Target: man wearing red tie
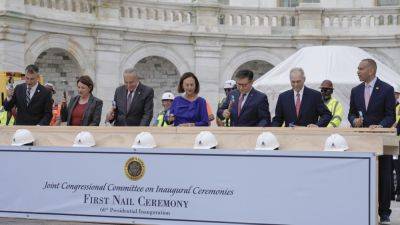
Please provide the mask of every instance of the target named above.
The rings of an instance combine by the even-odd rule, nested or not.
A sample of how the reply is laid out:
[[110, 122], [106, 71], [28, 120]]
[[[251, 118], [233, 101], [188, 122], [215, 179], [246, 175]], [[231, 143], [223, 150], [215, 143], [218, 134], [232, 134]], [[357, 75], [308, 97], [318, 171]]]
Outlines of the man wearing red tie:
[[[359, 63], [357, 75], [362, 83], [352, 89], [350, 99], [350, 107], [348, 117], [350, 124], [354, 127], [360, 127], [379, 128], [383, 127], [388, 128], [394, 124], [395, 120], [395, 105], [396, 101], [394, 95], [394, 88], [376, 77], [377, 65], [373, 59], [364, 59]], [[390, 208], [391, 192], [391, 165], [392, 155], [384, 155], [378, 157], [379, 163], [379, 206], [378, 211], [381, 224], [390, 224], [390, 216], [391, 212]]]
[[305, 80], [306, 79], [302, 68], [293, 68], [290, 72], [290, 80], [292, 89], [284, 92], [279, 95], [275, 112], [275, 117], [273, 118], [272, 125], [280, 128], [284, 123], [286, 127], [291, 126], [323, 127], [326, 127], [329, 123], [332, 117], [331, 113], [323, 102], [320, 93], [317, 91], [304, 86]]
[[270, 126], [271, 122], [270, 118], [269, 105], [268, 100], [266, 95], [252, 87], [254, 75], [252, 71], [248, 70], [240, 70], [236, 75], [236, 81], [237, 89], [230, 92], [222, 106], [218, 110], [218, 117], [230, 118], [230, 126], [243, 126], [254, 127], [256, 126], [261, 127]]

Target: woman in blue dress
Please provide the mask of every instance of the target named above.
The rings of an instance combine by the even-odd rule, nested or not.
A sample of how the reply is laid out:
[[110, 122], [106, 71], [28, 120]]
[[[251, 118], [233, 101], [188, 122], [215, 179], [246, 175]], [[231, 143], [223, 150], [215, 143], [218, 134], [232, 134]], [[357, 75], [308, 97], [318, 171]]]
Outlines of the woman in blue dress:
[[206, 102], [204, 98], [198, 96], [200, 85], [198, 80], [196, 76], [191, 72], [187, 72], [182, 75], [180, 79], [178, 89], [178, 93], [183, 93], [182, 96], [177, 96], [174, 100], [170, 109], [170, 113], [165, 120], [170, 122], [175, 126], [209, 126], [209, 118], [208, 118]]

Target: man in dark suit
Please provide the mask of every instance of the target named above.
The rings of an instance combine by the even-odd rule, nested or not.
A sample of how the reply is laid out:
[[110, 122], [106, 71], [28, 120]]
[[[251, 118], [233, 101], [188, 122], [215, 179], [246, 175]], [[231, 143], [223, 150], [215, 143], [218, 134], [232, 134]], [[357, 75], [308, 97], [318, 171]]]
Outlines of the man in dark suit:
[[150, 87], [144, 85], [140, 82], [138, 77], [134, 71], [134, 69], [128, 69], [124, 71], [124, 85], [117, 88], [115, 92], [114, 99], [115, 104], [111, 110], [107, 115], [107, 121], [114, 122], [114, 126], [149, 126], [151, 120], [153, 116], [153, 109], [154, 105], [153, 100], [154, 94], [154, 90]]
[[[359, 63], [357, 75], [362, 83], [351, 90], [350, 103], [350, 107], [348, 117], [350, 124], [354, 127], [366, 127], [375, 128], [384, 127], [389, 128], [395, 123], [395, 105], [396, 101], [394, 95], [394, 88], [376, 77], [377, 66], [375, 61], [372, 59], [364, 59]], [[378, 157], [379, 165], [379, 206], [378, 211], [381, 224], [390, 224], [390, 216], [391, 212], [390, 208], [391, 194], [391, 167], [392, 155], [384, 155]]]
[[25, 75], [25, 83], [17, 85], [14, 90], [9, 90], [7, 99], [4, 103], [5, 110], [10, 111], [15, 105], [17, 109], [16, 125], [49, 125], [52, 117], [52, 96], [51, 92], [38, 82], [39, 80], [39, 70], [37, 66], [33, 65], [26, 66]]
[[291, 126], [323, 127], [326, 127], [329, 123], [332, 117], [332, 115], [324, 103], [319, 92], [304, 86], [305, 78], [304, 72], [302, 68], [293, 68], [290, 72], [290, 80], [292, 89], [284, 92], [279, 95], [277, 103], [274, 117], [272, 122], [273, 126], [281, 127], [284, 123], [286, 127]]
[[230, 118], [230, 126], [257, 126], [261, 127], [270, 126], [271, 121], [267, 96], [263, 93], [257, 90], [252, 87], [253, 81], [254, 76], [252, 71], [248, 70], [242, 70], [237, 73], [236, 77], [236, 81], [237, 89], [230, 92], [227, 97], [225, 101], [218, 111], [219, 117]]

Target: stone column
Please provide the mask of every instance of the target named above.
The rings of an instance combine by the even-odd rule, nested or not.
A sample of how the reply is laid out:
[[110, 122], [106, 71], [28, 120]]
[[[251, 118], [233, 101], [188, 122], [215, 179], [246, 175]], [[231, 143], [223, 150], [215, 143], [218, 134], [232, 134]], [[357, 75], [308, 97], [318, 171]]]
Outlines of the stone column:
[[[25, 67], [24, 56], [25, 52], [25, 48], [26, 22], [23, 20], [10, 20], [9, 17], [4, 16], [0, 18], [0, 71], [4, 71], [23, 72]], [[6, 12], [10, 14], [17, 13], [25, 13], [24, 0], [0, 0], [0, 11]]]
[[197, 25], [197, 32], [203, 33], [207, 32], [207, 33], [211, 32], [216, 33], [214, 32], [218, 32], [218, 19], [220, 8], [221, 10], [220, 5], [217, 0], [198, 0], [193, 4], [194, 8], [196, 25]]
[[95, 79], [96, 93], [99, 98], [103, 100], [102, 120], [100, 124], [104, 124], [105, 115], [109, 110], [111, 108], [115, 90], [121, 84], [121, 74], [120, 67], [122, 38], [120, 32], [112, 30], [106, 28], [102, 29], [101, 25], [120, 27], [119, 15], [120, 1], [118, 0], [99, 0], [96, 14], [99, 26], [94, 35], [96, 40], [95, 53], [95, 72], [96, 76]]
[[21, 13], [25, 13], [25, 9], [24, 0], [0, 0], [0, 11], [16, 12]]
[[120, 13], [119, 8], [120, 10], [120, 0], [99, 0], [98, 3], [97, 14], [98, 22], [109, 25], [115, 25], [120, 26], [119, 21]]
[[[222, 45], [218, 37], [218, 18], [221, 7], [218, 0], [197, 0], [194, 5], [195, 16], [196, 16], [197, 33], [207, 33], [207, 35], [202, 35], [194, 38], [195, 42], [194, 47], [195, 59], [194, 57], [195, 67], [195, 73], [198, 77], [200, 84], [200, 95], [205, 98], [211, 106], [215, 116], [216, 112], [219, 94], [220, 61]], [[215, 38], [211, 36], [214, 34]]]
[[307, 35], [318, 36], [322, 34], [322, 17], [323, 9], [321, 8], [319, 3], [301, 3], [299, 7], [296, 8], [297, 10], [299, 21], [298, 35]]
[[96, 61], [95, 72], [95, 84], [97, 97], [103, 100], [102, 125], [105, 117], [105, 115], [111, 107], [111, 105], [114, 95], [115, 90], [120, 84], [122, 80], [122, 73], [120, 70], [121, 50], [121, 46], [122, 42], [119, 32], [100, 30], [97, 34], [96, 40], [97, 40], [95, 52]]
[[204, 97], [209, 103], [212, 107], [215, 116], [218, 102], [219, 92], [220, 62], [221, 52], [222, 46], [219, 40], [215, 38], [198, 37], [196, 38], [195, 53], [195, 73], [199, 80], [200, 84], [200, 96]]

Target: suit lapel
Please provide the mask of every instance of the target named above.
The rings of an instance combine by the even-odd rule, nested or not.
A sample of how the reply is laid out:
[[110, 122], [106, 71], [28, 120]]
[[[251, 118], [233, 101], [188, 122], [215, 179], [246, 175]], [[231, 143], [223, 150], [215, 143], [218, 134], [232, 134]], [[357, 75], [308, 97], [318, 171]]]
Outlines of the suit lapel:
[[25, 85], [27, 84], [23, 85], [21, 96], [23, 96], [23, 105], [26, 109], [28, 107], [27, 103], [26, 98], [27, 85]]
[[374, 100], [377, 96], [378, 94], [379, 96], [380, 85], [380, 81], [377, 77], [377, 79], [373, 88], [370, 98], [369, 102], [368, 107], [366, 110], [367, 112], [370, 107], [371, 109], [371, 106], [374, 101]]
[[309, 97], [308, 99], [307, 95], [308, 97], [308, 88], [304, 86], [303, 95], [301, 99], [301, 103], [299, 113], [298, 118], [299, 120], [306, 109], [308, 104]]
[[[38, 98], [42, 90], [42, 87], [39, 83], [35, 91], [35, 92], [32, 97], [28, 105], [29, 105]], [[26, 94], [26, 90], [25, 88], [25, 92]]]
[[290, 110], [291, 113], [292, 111], [292, 118], [296, 118], [297, 121], [297, 117], [295, 105], [294, 95], [294, 91], [293, 88], [290, 92], [289, 98], [287, 102], [288, 102]]
[[125, 86], [124, 86], [122, 90], [124, 91], [120, 92], [121, 97], [118, 99], [121, 99], [122, 103], [121, 102], [122, 106], [122, 110], [124, 114], [127, 114], [127, 90]]
[[240, 115], [242, 115], [244, 110], [247, 106], [251, 100], [254, 94], [253, 87], [250, 92], [248, 94], [246, 98], [246, 100], [243, 105], [240, 112]]
[[79, 100], [79, 96], [75, 96], [77, 97], [74, 97], [73, 104], [71, 108], [69, 108], [67, 121], [73, 122], [71, 120], [73, 110], [77, 104]]
[[88, 124], [87, 119], [88, 121], [88, 116], [89, 112], [88, 112], [90, 108], [93, 103], [94, 99], [93, 95], [90, 95], [88, 102], [84, 111], [84, 113], [82, 121], [82, 125], [84, 125]]
[[359, 87], [358, 92], [356, 92], [356, 99], [360, 99], [361, 104], [362, 104], [361, 108], [363, 113], [365, 114], [367, 110], [365, 106], [365, 97], [364, 99], [365, 86], [363, 82]]
[[134, 107], [135, 103], [141, 94], [142, 88], [142, 86], [140, 82], [139, 83], [136, 89], [129, 109], [127, 109], [127, 113], [129, 113], [132, 109]]

